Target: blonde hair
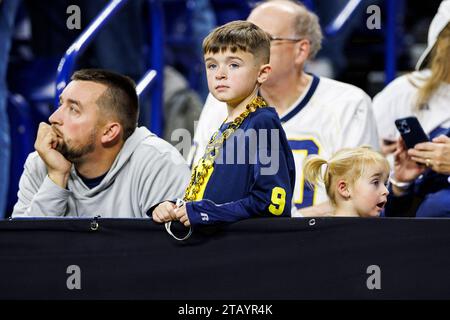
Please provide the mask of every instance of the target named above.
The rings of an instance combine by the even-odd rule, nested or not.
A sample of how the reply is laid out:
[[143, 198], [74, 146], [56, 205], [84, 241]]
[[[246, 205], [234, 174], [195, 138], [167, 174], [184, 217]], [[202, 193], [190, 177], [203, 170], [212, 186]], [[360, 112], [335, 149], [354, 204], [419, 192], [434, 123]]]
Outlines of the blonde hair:
[[[379, 165], [388, 173], [390, 169], [389, 164], [385, 157], [378, 152], [374, 151], [370, 146], [365, 146], [355, 147], [357, 148], [344, 148], [336, 152], [328, 161], [316, 155], [309, 156], [305, 162], [303, 168], [303, 172], [305, 179], [311, 187], [320, 182], [324, 183], [328, 196], [332, 204], [336, 207], [335, 182], [342, 178], [346, 179], [348, 183], [352, 184], [356, 182], [359, 178], [363, 176], [367, 168], [375, 165]], [[326, 165], [323, 175], [322, 174], [322, 165]]]
[[430, 58], [428, 64], [431, 70], [431, 75], [419, 89], [417, 96], [417, 102], [414, 110], [421, 110], [425, 108], [433, 93], [438, 89], [442, 82], [448, 81], [450, 73], [450, 24], [446, 24], [448, 25], [443, 29], [438, 37], [438, 39], [430, 54]]

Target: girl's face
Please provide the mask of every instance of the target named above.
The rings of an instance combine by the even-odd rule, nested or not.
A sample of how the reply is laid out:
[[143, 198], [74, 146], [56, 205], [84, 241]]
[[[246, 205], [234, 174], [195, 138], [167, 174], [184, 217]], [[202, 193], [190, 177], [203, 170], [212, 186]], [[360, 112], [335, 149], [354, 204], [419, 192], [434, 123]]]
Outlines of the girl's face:
[[378, 217], [386, 204], [389, 192], [386, 186], [389, 173], [384, 171], [386, 170], [380, 166], [372, 166], [368, 168], [363, 176], [356, 180], [353, 186], [349, 187], [350, 198], [355, 211], [361, 217]]

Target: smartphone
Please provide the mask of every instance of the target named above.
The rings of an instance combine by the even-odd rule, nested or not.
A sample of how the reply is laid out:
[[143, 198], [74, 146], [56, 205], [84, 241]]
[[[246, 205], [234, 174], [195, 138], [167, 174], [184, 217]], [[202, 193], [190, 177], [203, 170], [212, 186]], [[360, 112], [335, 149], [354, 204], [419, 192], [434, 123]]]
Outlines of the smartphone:
[[424, 142], [430, 141], [428, 136], [423, 129], [416, 117], [411, 116], [411, 117], [402, 118], [395, 120], [395, 124], [403, 139], [407, 148], [407, 149], [414, 148], [415, 145], [419, 143]]

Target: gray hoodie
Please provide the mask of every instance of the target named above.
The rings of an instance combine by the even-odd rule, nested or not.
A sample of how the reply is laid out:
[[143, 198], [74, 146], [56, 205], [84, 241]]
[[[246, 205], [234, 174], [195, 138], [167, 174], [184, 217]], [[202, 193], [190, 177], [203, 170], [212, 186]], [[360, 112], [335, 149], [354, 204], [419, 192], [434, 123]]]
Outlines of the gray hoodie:
[[27, 158], [19, 184], [18, 201], [14, 207], [12, 217], [61, 217], [65, 216], [86, 217], [100, 216], [106, 218], [143, 218], [151, 207], [164, 200], [182, 197], [190, 177], [189, 168], [179, 152], [167, 142], [159, 138], [144, 127], [140, 127], [127, 139], [107, 174], [96, 188], [89, 189], [77, 174], [73, 165], [70, 174], [67, 189], [62, 188], [54, 183], [48, 176], [45, 164], [36, 152], [31, 153]]

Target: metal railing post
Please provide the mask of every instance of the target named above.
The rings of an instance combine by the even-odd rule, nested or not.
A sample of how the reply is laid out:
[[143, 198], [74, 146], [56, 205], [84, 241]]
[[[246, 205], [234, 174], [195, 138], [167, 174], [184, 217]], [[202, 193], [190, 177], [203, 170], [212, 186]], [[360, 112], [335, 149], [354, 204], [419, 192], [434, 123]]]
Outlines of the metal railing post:
[[61, 60], [57, 69], [56, 84], [55, 106], [59, 105], [59, 96], [69, 81], [75, 66], [76, 61], [78, 57], [86, 48], [100, 29], [108, 22], [115, 13], [117, 13], [128, 0], [112, 0], [77, 39], [69, 48]]

